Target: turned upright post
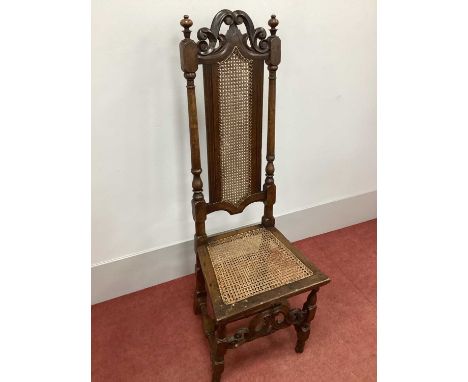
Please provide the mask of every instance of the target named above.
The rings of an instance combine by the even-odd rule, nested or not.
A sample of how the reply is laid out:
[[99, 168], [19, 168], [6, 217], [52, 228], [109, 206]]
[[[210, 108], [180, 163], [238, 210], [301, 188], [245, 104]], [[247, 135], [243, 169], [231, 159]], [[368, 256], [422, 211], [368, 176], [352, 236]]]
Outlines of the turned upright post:
[[201, 166], [197, 111], [195, 89], [194, 81], [198, 67], [197, 56], [198, 47], [196, 43], [190, 39], [190, 27], [194, 24], [187, 14], [179, 23], [183, 28], [184, 39], [180, 43], [180, 51], [181, 67], [187, 82], [187, 91], [190, 141], [191, 155], [191, 172], [193, 175], [192, 186], [193, 190], [192, 205], [192, 213], [195, 225], [194, 247], [196, 258], [195, 272], [196, 274], [196, 284], [194, 300], [194, 309], [195, 313], [199, 314], [201, 309], [200, 305], [206, 302], [206, 293], [204, 280], [197, 253], [197, 247], [205, 243], [206, 239], [205, 223], [206, 219], [206, 204], [203, 193], [203, 183], [201, 177], [202, 170]]
[[267, 164], [265, 169], [266, 175], [265, 181], [263, 189], [266, 193], [266, 199], [264, 202], [264, 215], [262, 218], [262, 224], [267, 227], [271, 227], [275, 225], [275, 219], [273, 215], [273, 206], [276, 200], [276, 186], [274, 182], [274, 178], [275, 140], [275, 117], [276, 95], [276, 72], [281, 59], [281, 43], [280, 39], [276, 34], [279, 22], [275, 15], [271, 15], [269, 22], [271, 36], [268, 39], [270, 47], [270, 52], [269, 57], [265, 60], [268, 66], [269, 76], [268, 116], [267, 147], [266, 156]]

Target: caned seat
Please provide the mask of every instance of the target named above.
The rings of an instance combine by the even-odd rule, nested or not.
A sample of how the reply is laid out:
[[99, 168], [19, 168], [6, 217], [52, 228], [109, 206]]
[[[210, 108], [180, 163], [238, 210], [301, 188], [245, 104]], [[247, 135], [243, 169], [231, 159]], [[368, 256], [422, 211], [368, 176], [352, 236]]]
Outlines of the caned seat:
[[[310, 324], [316, 313], [317, 291], [331, 280], [322, 273], [276, 229], [273, 208], [276, 198], [276, 187], [274, 179], [275, 139], [276, 72], [281, 60], [281, 40], [276, 34], [278, 21], [273, 14], [269, 21], [270, 37], [262, 27], [255, 28], [251, 19], [243, 10], [232, 11], [223, 9], [215, 15], [210, 28], [203, 27], [197, 32], [198, 43], [190, 39], [192, 22], [187, 15], [181, 21], [184, 37], [180, 44], [181, 67], [186, 81], [188, 103], [192, 183], [192, 213], [195, 224], [194, 248], [196, 255], [195, 274], [194, 313], [202, 316], [203, 328], [210, 344], [213, 382], [218, 382], [224, 369], [224, 354], [228, 350], [292, 325], [297, 333], [296, 352], [301, 353], [310, 334]], [[242, 213], [247, 206], [255, 202], [263, 202], [264, 212], [260, 224], [210, 236], [206, 232], [205, 222], [209, 214], [218, 211], [225, 211], [232, 215]], [[195, 87], [195, 80], [199, 66], [203, 67], [203, 77], [208, 171], [209, 199], [204, 199]], [[262, 147], [264, 66], [268, 67], [268, 106], [265, 178], [262, 186]], [[305, 292], [309, 293], [302, 308], [290, 308], [287, 298]], [[228, 334], [231, 322], [250, 317], [248, 325]], [[228, 27], [226, 34], [220, 33], [223, 23]], [[237, 27], [243, 23], [246, 33]]]
[[220, 321], [235, 318], [247, 310], [257, 310], [278, 297], [287, 298], [316, 286], [329, 282], [329, 278], [318, 269], [274, 227], [264, 227], [259, 224], [209, 237], [206, 245], [200, 247], [198, 251], [205, 279], [210, 280], [208, 287], [216, 320]]
[[237, 232], [229, 236], [212, 240], [208, 242], [207, 248], [209, 256], [219, 287], [222, 300], [226, 304], [231, 304], [268, 291], [313, 275], [312, 271], [302, 262], [269, 230], [263, 227], [255, 227], [243, 232]]

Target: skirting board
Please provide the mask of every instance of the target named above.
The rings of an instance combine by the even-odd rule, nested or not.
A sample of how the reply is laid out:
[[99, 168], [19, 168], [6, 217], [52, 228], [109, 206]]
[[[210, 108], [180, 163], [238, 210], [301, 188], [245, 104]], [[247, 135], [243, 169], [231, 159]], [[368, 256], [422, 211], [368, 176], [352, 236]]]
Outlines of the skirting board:
[[[91, 270], [92, 284], [92, 305], [187, 275], [193, 273], [194, 267], [193, 241], [187, 241], [178, 244], [130, 257], [94, 266]], [[276, 227], [291, 241], [295, 241], [335, 230], [376, 218], [377, 214], [376, 207], [377, 191], [367, 193], [319, 205], [313, 207], [276, 217]]]

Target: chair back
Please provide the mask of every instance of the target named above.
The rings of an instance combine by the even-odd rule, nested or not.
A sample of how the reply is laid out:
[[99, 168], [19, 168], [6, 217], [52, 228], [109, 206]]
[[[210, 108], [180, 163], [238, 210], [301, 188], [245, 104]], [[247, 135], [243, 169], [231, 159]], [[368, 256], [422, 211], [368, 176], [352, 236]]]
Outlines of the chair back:
[[[265, 214], [262, 221], [265, 225], [274, 225], [272, 210], [275, 199], [275, 187], [273, 179], [274, 168], [275, 88], [276, 72], [280, 59], [280, 39], [276, 35], [276, 28], [278, 21], [274, 15], [270, 18], [269, 24], [271, 28], [269, 38], [264, 28], [255, 28], [250, 17], [243, 11], [222, 10], [215, 15], [210, 28], [202, 28], [197, 31], [198, 43], [190, 39], [192, 22], [186, 15], [181, 21], [185, 38], [180, 44], [181, 67], [187, 80], [187, 87], [193, 182], [193, 192], [194, 219], [204, 223], [207, 214], [219, 210], [224, 210], [232, 214], [240, 213], [252, 202], [262, 201], [265, 205]], [[209, 201], [205, 202], [202, 190], [197, 114], [194, 87], [196, 72], [200, 64], [203, 68], [203, 80], [205, 104], [209, 191]], [[268, 65], [269, 75], [268, 123], [266, 179], [262, 189], [261, 172], [263, 91], [264, 65]], [[220, 30], [223, 23], [228, 26], [226, 34], [221, 34]], [[242, 33], [239, 27], [242, 23], [245, 27], [246, 33]]]

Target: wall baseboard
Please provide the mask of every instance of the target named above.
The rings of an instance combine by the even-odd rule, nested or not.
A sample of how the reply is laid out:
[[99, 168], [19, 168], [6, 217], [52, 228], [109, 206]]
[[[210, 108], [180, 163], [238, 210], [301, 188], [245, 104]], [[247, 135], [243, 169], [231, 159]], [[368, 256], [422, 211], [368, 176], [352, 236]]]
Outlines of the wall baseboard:
[[[193, 241], [187, 241], [181, 243], [129, 257], [94, 266], [91, 270], [92, 284], [92, 305], [187, 275], [193, 272], [194, 266]], [[276, 226], [291, 242], [342, 228], [376, 218], [377, 214], [376, 208], [377, 192], [373, 191], [367, 193], [323, 204], [277, 217]]]

